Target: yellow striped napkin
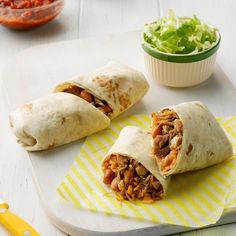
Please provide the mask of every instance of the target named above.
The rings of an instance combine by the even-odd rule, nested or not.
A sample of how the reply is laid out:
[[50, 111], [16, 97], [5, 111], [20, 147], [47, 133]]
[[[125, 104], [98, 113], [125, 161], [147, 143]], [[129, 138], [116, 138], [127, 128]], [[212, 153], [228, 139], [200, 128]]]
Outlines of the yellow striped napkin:
[[[231, 117], [227, 118], [221, 118], [220, 122], [222, 123], [224, 128], [229, 136], [234, 148], [234, 155], [236, 152], [236, 117]], [[231, 181], [228, 194], [226, 200], [225, 205], [225, 209], [236, 208], [236, 173], [235, 175]]]
[[[101, 161], [108, 150], [115, 141], [118, 136], [120, 131], [124, 126], [133, 125], [148, 129], [150, 125], [150, 118], [146, 115], [136, 115], [138, 116], [122, 117], [114, 120], [109, 128], [93, 135], [89, 136], [86, 140], [69, 171], [56, 191], [66, 200], [71, 201], [76, 207], [109, 214], [119, 215], [122, 217], [130, 217], [143, 220], [147, 220], [159, 223], [163, 223], [194, 227], [200, 227], [216, 223], [222, 214], [224, 208], [236, 207], [236, 185], [234, 180], [236, 179], [236, 156], [230, 159], [221, 164], [202, 170], [174, 176], [170, 184], [167, 198], [163, 200], [155, 202], [154, 204], [146, 204], [139, 202], [133, 203], [126, 201], [122, 202], [118, 202], [109, 188], [102, 183]], [[220, 117], [218, 120], [227, 132], [235, 147], [236, 147], [236, 117]]]

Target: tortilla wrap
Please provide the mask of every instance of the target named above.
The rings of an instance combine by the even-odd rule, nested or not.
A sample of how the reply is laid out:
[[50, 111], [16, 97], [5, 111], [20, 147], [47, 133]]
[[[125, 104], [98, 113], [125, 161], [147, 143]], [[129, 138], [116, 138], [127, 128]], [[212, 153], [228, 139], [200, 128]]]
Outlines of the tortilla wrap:
[[[159, 159], [156, 154], [157, 161], [160, 166], [161, 171], [163, 175], [168, 176], [174, 174], [201, 169], [221, 162], [233, 155], [233, 150], [232, 145], [223, 129], [209, 110], [202, 102], [194, 102], [182, 103], [178, 105], [165, 108], [161, 110], [162, 114], [168, 113], [168, 109], [175, 112], [182, 123], [182, 125], [178, 125], [182, 133], [181, 139], [177, 148], [176, 158], [165, 167], [165, 161], [167, 162], [170, 155], [163, 156], [159, 155]], [[153, 142], [153, 146], [157, 145], [158, 141], [158, 134]], [[178, 141], [173, 142], [169, 139], [167, 142], [176, 144]], [[181, 134], [177, 134], [177, 137], [181, 136]], [[163, 119], [160, 123], [164, 123]], [[159, 164], [164, 163], [163, 166]], [[177, 124], [178, 122], [173, 122]]]
[[103, 67], [96, 70], [88, 76], [82, 77], [84, 76], [77, 77], [65, 82], [58, 85], [54, 90], [54, 92], [61, 92], [67, 88], [71, 85], [75, 85], [86, 90], [96, 97], [107, 102], [112, 109], [112, 113], [108, 117], [112, 119], [120, 114], [132, 106], [146, 94], [149, 88], [149, 86], [147, 81], [142, 73], [125, 65], [115, 62], [111, 62]]
[[82, 99], [74, 95], [66, 93], [55, 93], [24, 105], [10, 114], [9, 118], [11, 127], [18, 140], [18, 142], [22, 144], [25, 149], [29, 151], [36, 151], [48, 149], [74, 141], [108, 127], [110, 123], [110, 119], [100, 111], [93, 106]]
[[170, 177], [165, 178], [159, 173], [158, 166], [155, 160], [151, 154], [151, 148], [152, 138], [149, 132], [140, 128], [132, 126], [128, 126], [123, 128], [118, 138], [105, 157], [102, 163], [103, 172], [105, 172], [105, 164], [108, 159], [114, 154], [118, 154], [134, 159], [145, 167], [160, 183], [162, 187], [163, 191], [162, 198], [166, 195], [170, 178]]

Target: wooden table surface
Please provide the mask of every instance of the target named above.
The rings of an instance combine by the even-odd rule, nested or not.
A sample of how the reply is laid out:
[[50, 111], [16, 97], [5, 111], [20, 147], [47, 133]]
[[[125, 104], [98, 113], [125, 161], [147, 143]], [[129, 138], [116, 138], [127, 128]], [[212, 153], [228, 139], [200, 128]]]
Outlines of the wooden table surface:
[[[195, 13], [201, 18], [219, 27], [222, 35], [225, 35], [225, 45], [229, 44], [236, 35], [235, 31], [236, 13], [236, 1], [230, 0], [226, 1], [200, 0], [196, 1], [188, 0], [132, 0], [66, 0], [66, 5], [61, 15], [54, 21], [42, 27], [28, 31], [15, 31], [0, 27], [0, 66], [20, 51], [33, 46], [41, 44], [75, 39], [85, 37], [113, 33], [118, 33], [133, 30], [141, 29], [144, 23], [152, 21], [161, 16], [165, 15], [170, 8], [175, 10], [178, 15], [191, 15]], [[20, 147], [15, 150], [15, 140], [8, 127], [8, 113], [4, 104], [2, 91], [0, 89], [0, 112], [1, 116], [0, 129], [0, 197], [9, 203], [12, 210], [31, 224], [44, 236], [61, 236], [65, 235], [51, 224], [43, 211], [31, 176], [25, 160], [21, 156], [22, 151]], [[236, 235], [236, 223], [233, 224], [185, 233], [180, 235], [220, 235]], [[232, 62], [227, 64], [230, 73], [233, 67], [233, 53], [229, 46], [222, 49], [227, 50], [227, 56], [232, 58]], [[0, 226], [0, 236], [8, 235]], [[25, 61], [27, 64], [27, 57]]]

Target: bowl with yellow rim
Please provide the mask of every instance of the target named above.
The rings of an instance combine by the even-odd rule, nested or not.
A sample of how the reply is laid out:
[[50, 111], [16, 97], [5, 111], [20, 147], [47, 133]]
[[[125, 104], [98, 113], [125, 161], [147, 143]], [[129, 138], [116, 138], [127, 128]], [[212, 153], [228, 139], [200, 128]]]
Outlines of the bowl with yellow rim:
[[[216, 59], [216, 55], [220, 44], [221, 38], [220, 34], [218, 30], [216, 30], [216, 40], [212, 46], [206, 50], [201, 51], [196, 53], [180, 54], [170, 53], [161, 51], [149, 45], [145, 40], [144, 36], [144, 32], [142, 32], [141, 37], [141, 45], [143, 49], [144, 53], [144, 58], [147, 71], [150, 77], [159, 82], [160, 84], [173, 87], [188, 87], [196, 85], [201, 83], [209, 78], [213, 72]], [[212, 26], [208, 25], [208, 26], [213, 28]]]

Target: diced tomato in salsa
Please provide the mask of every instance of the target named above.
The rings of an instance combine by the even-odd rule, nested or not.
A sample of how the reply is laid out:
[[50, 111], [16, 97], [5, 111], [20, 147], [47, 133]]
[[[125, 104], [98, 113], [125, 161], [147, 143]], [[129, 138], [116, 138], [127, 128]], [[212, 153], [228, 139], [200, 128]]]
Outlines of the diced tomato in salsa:
[[23, 9], [32, 8], [45, 5], [50, 4], [56, 1], [54, 0], [0, 0], [0, 7], [6, 8], [7, 7], [11, 8], [12, 9]]
[[50, 21], [56, 17], [61, 11], [63, 7], [63, 0], [0, 0], [0, 24], [7, 27], [15, 29], [29, 29], [37, 26], [42, 25]]

